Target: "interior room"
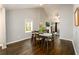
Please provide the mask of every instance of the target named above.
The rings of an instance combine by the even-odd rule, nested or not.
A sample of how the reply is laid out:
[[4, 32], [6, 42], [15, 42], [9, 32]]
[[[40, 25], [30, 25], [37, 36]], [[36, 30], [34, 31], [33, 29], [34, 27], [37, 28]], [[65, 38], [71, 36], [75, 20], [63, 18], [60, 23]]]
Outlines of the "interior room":
[[78, 41], [79, 37], [79, 5], [77, 4], [1, 4], [0, 7], [0, 55], [79, 55], [79, 39]]

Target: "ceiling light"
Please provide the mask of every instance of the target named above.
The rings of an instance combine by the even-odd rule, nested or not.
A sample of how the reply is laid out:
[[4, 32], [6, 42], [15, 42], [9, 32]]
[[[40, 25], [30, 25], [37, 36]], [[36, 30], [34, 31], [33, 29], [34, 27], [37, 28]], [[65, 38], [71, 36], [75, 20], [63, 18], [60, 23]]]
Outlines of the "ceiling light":
[[41, 7], [43, 4], [40, 4]]

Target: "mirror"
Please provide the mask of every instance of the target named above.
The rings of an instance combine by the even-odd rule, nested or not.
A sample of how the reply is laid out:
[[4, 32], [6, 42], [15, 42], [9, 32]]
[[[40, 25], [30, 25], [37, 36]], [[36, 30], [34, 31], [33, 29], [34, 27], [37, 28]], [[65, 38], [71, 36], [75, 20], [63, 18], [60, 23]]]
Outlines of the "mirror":
[[75, 25], [78, 26], [79, 26], [79, 8], [76, 8], [75, 13]]

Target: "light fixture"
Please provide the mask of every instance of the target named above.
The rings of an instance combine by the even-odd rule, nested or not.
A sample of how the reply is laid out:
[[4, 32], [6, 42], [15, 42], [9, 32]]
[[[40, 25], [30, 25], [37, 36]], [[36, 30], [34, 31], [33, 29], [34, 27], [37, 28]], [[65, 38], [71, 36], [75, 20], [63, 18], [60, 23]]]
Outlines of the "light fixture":
[[59, 16], [55, 16], [53, 19], [53, 21], [58, 23], [59, 21], [60, 23]]
[[43, 6], [43, 4], [40, 4], [40, 6]]

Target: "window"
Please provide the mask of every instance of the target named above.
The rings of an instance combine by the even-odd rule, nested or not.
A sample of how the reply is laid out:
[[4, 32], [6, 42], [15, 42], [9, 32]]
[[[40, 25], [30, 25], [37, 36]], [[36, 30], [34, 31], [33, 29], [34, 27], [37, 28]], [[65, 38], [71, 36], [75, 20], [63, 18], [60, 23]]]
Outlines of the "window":
[[31, 32], [32, 30], [32, 26], [33, 28], [32, 24], [33, 26], [32, 21], [26, 21], [25, 24], [25, 32]]

